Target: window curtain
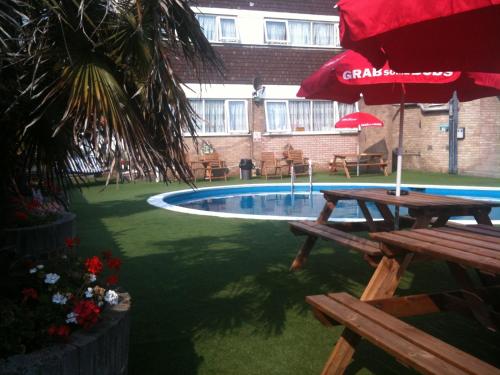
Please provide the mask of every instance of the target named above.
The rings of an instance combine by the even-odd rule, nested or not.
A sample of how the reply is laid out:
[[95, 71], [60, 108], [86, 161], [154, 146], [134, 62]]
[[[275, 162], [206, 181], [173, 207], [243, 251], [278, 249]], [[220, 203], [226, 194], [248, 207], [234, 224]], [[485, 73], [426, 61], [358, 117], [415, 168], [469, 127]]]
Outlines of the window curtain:
[[235, 20], [230, 18], [220, 18], [221, 38], [222, 39], [236, 40], [237, 38]]
[[349, 114], [357, 111], [357, 107], [356, 103], [354, 104], [348, 104], [336, 102], [337, 108], [338, 117], [336, 118], [335, 122], [342, 118], [343, 117]]
[[209, 41], [215, 41], [216, 39], [216, 17], [214, 16], [207, 15], [203, 15], [197, 14], [197, 18], [202, 29], [204, 34]]
[[311, 42], [311, 35], [310, 22], [290, 21], [288, 22], [289, 30], [289, 40], [290, 44], [299, 45], [309, 45]]
[[266, 21], [266, 40], [269, 41], [286, 41], [286, 26], [285, 22], [275, 21]]
[[[203, 124], [204, 120], [203, 108], [203, 104], [202, 100], [197, 100], [191, 99], [189, 101], [193, 109], [198, 117], [195, 119], [195, 123], [198, 131], [203, 132]], [[183, 130], [187, 131], [187, 128]]]
[[313, 45], [334, 45], [334, 25], [331, 23], [313, 23]]
[[205, 127], [205, 133], [221, 133], [225, 131], [224, 120], [224, 100], [205, 100], [205, 118], [206, 122]]
[[335, 123], [334, 114], [334, 109], [333, 102], [323, 101], [313, 101], [313, 130], [318, 131], [332, 131]]
[[287, 108], [285, 102], [266, 102], [266, 109], [267, 129], [269, 132], [278, 131], [284, 131], [288, 130], [287, 121]]
[[229, 121], [229, 131], [238, 131], [242, 132], [247, 130], [246, 120], [246, 116], [245, 103], [242, 101], [228, 101]]
[[307, 131], [312, 130], [310, 126], [310, 101], [289, 101], [290, 122], [292, 130], [296, 130], [297, 127], [303, 127]]

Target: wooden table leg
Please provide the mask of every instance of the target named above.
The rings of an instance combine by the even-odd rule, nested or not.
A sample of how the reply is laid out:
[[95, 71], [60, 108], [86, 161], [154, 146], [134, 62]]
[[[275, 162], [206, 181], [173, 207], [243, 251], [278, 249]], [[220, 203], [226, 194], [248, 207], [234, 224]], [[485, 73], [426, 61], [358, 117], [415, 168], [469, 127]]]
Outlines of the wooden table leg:
[[376, 225], [373, 220], [373, 218], [365, 202], [361, 200], [358, 200], [357, 202], [362, 211], [368, 225], [370, 232], [376, 232], [377, 230]]
[[450, 217], [450, 215], [442, 215], [437, 218], [437, 219], [432, 225], [432, 227], [440, 227], [445, 226], [448, 221]]
[[475, 218], [477, 223], [479, 224], [483, 224], [492, 226], [493, 225], [491, 219], [490, 219], [488, 214], [490, 210], [489, 208], [488, 211], [484, 211], [482, 210], [474, 214], [474, 218]]
[[[413, 258], [413, 254], [408, 254], [404, 256], [392, 258], [383, 257], [359, 300], [367, 300], [392, 297], [398, 286], [401, 278], [404, 272]], [[343, 374], [346, 368], [349, 364], [355, 351], [355, 349], [360, 340], [359, 336], [348, 329], [344, 329], [331, 354], [327, 361], [323, 370], [322, 375], [330, 375]]]
[[433, 216], [420, 215], [422, 216], [417, 216], [415, 222], [412, 227], [414, 229], [428, 228], [429, 224], [431, 223], [432, 217]]
[[376, 206], [380, 213], [384, 219], [384, 221], [390, 229], [394, 228], [394, 216], [390, 210], [388, 206], [380, 203], [376, 203]]
[[[317, 237], [308, 235], [304, 243], [299, 250], [289, 270], [292, 271], [300, 269], [306, 261], [311, 251], [317, 240]], [[327, 201], [324, 206], [316, 222], [322, 224], [327, 223], [329, 217], [336, 206], [337, 201]]]

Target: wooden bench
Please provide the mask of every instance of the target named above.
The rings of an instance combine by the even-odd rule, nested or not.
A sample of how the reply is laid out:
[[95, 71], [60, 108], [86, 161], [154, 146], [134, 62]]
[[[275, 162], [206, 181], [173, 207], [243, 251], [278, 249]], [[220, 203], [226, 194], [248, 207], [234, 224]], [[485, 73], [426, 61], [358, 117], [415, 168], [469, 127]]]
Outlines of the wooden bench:
[[[312, 306], [315, 314], [319, 320], [324, 322], [332, 319], [344, 325], [348, 330], [344, 331], [343, 338], [348, 337], [352, 340], [358, 340], [362, 337], [379, 347], [394, 357], [400, 362], [424, 374], [448, 375], [473, 374], [481, 375], [500, 374], [500, 370], [491, 365], [484, 362], [376, 308], [345, 293], [310, 296], [306, 297], [306, 301]], [[329, 374], [329, 361], [322, 374]]]
[[364, 255], [366, 260], [371, 264], [375, 266], [382, 255], [378, 242], [373, 241], [336, 229], [329, 225], [310, 221], [297, 221], [289, 223], [291, 231], [296, 235], [308, 235], [308, 238], [299, 251], [291, 266], [291, 270], [300, 269], [305, 262], [316, 240], [320, 238], [334, 242], [360, 252]]
[[[348, 155], [334, 155], [334, 159], [330, 163], [330, 173], [334, 173], [337, 172], [338, 168], [342, 168], [344, 171], [347, 178], [351, 178], [349, 168], [368, 167], [377, 167], [383, 172], [385, 176], [388, 176], [388, 171], [387, 169], [388, 163], [382, 159], [382, 154], [377, 154], [372, 154]], [[356, 161], [351, 159], [356, 158]]]

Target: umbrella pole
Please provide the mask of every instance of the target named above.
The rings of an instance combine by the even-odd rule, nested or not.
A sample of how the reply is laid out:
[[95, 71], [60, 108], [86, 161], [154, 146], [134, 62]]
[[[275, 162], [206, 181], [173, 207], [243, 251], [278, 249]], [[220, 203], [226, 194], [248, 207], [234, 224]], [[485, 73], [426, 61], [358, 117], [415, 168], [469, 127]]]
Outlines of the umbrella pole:
[[[402, 91], [400, 107], [399, 137], [398, 141], [397, 158], [397, 165], [396, 188], [396, 196], [400, 196], [401, 188], [402, 163], [403, 151], [403, 139], [404, 119], [405, 97], [405, 92], [404, 85], [402, 85]], [[396, 204], [395, 211], [395, 230], [399, 230], [400, 207]]]

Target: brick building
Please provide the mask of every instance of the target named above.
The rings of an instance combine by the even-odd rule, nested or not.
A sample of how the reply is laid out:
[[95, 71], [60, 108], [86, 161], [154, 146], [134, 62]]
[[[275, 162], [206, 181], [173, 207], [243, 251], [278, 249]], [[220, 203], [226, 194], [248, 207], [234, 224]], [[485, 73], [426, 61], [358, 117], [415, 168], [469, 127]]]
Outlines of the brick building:
[[[194, 73], [179, 62], [178, 76], [186, 83], [186, 93], [195, 109], [204, 120], [199, 122], [199, 142], [208, 145], [222, 156], [235, 174], [240, 159], [247, 158], [258, 160], [262, 151], [273, 151], [280, 155], [288, 145], [301, 150], [313, 161], [316, 169], [326, 169], [328, 161], [333, 153], [355, 153], [359, 145], [360, 151], [384, 151], [390, 161], [397, 143], [398, 119], [397, 112], [398, 106], [366, 106], [361, 102], [355, 105], [347, 105], [330, 101], [304, 100], [296, 97], [300, 82], [335, 54], [341, 52], [338, 35], [338, 17], [331, 0], [300, 1], [296, 0], [280, 1], [198, 0], [193, 8], [205, 34], [221, 57], [225, 66], [225, 76], [209, 76], [210, 84], [199, 84]], [[460, 105], [459, 126], [465, 128], [465, 138], [459, 141], [458, 154], [459, 173], [500, 177], [500, 104], [498, 98], [488, 98]], [[409, 105], [406, 111], [404, 168], [444, 172], [448, 171], [448, 107]], [[383, 129], [364, 129], [361, 135], [334, 129], [333, 125], [342, 115], [359, 110], [373, 113], [385, 122]]]

